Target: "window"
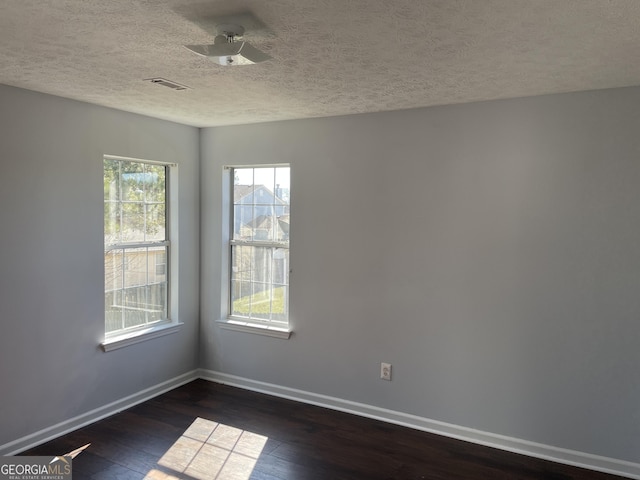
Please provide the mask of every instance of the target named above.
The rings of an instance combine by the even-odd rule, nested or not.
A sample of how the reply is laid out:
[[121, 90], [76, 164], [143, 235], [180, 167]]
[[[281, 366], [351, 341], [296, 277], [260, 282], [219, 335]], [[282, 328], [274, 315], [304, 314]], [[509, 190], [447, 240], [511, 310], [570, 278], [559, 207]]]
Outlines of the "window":
[[289, 310], [289, 237], [290, 215], [290, 167], [286, 165], [270, 165], [272, 166], [230, 167], [232, 184], [229, 245], [230, 249], [229, 319], [267, 330], [288, 332]]
[[169, 322], [169, 271], [170, 243], [168, 233], [168, 178], [170, 166], [163, 164], [112, 157], [104, 157], [104, 255], [105, 277], [105, 340], [125, 334], [139, 332]]

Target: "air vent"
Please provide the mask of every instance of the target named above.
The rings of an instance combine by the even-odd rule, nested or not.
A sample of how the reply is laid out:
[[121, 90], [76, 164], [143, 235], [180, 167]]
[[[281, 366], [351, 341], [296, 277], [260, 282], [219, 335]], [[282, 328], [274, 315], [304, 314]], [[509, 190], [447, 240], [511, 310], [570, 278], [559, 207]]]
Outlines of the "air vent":
[[146, 81], [173, 89], [174, 90], [187, 90], [191, 88], [169, 80], [159, 77], [144, 79]]

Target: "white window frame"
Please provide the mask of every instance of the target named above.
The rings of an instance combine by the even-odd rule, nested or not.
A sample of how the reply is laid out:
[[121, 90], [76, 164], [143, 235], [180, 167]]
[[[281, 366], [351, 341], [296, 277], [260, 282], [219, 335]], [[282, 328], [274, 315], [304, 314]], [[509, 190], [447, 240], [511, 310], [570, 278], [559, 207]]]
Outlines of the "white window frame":
[[[183, 324], [177, 318], [177, 282], [173, 273], [177, 271], [177, 255], [173, 248], [177, 234], [176, 222], [177, 202], [177, 181], [178, 171], [177, 164], [173, 163], [110, 155], [103, 155], [103, 166], [105, 160], [110, 160], [164, 166], [166, 170], [165, 183], [165, 240], [157, 242], [147, 242], [125, 243], [110, 247], [109, 249], [117, 248], [132, 249], [132, 248], [161, 246], [166, 248], [167, 318], [148, 324], [117, 331], [106, 333], [106, 317], [103, 316], [103, 328], [105, 328], [105, 335], [104, 340], [100, 345], [103, 351], [107, 352], [177, 332]], [[106, 308], [102, 311], [106, 313]]]
[[[223, 190], [225, 210], [223, 217], [223, 223], [226, 255], [227, 259], [227, 271], [223, 278], [223, 301], [224, 309], [222, 317], [217, 323], [224, 329], [264, 335], [277, 338], [288, 339], [292, 335], [291, 320], [289, 309], [289, 294], [287, 294], [287, 322], [275, 322], [256, 318], [232, 315], [232, 296], [231, 291], [233, 252], [234, 246], [250, 246], [274, 248], [285, 248], [290, 251], [290, 243], [255, 241], [236, 240], [233, 238], [234, 226], [234, 169], [263, 168], [289, 168], [291, 179], [291, 164], [278, 164], [226, 165], [224, 169], [223, 179], [224, 183]], [[287, 286], [287, 292], [290, 292], [290, 282]]]

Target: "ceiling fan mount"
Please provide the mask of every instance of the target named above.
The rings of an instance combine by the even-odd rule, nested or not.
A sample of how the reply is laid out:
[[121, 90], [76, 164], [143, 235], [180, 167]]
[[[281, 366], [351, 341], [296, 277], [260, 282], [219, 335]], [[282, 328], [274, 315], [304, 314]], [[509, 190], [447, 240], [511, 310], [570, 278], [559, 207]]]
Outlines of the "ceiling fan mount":
[[240, 38], [244, 35], [245, 29], [243, 26], [236, 24], [220, 24], [216, 26], [216, 30], [218, 34], [226, 37], [229, 41], [233, 41]]

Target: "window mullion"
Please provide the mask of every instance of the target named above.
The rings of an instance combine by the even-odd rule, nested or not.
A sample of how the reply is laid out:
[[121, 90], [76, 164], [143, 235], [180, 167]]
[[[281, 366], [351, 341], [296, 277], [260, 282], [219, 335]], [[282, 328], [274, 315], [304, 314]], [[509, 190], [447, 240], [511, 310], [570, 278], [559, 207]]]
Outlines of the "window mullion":
[[249, 313], [249, 317], [252, 318], [253, 316], [254, 291], [254, 280], [255, 260], [255, 256], [256, 250], [252, 248], [251, 253], [251, 262], [249, 270], [249, 278], [250, 292]]
[[[256, 249], [255, 247], [251, 249], [250, 280], [250, 288], [249, 315], [250, 319], [254, 317], [253, 310], [254, 310], [255, 294], [255, 277]], [[256, 199], [255, 176], [255, 169], [252, 169], [251, 198], [251, 218], [255, 220], [256, 218]], [[251, 231], [251, 243], [255, 242], [255, 224]]]
[[125, 264], [126, 266], [125, 258], [126, 252], [123, 248], [120, 257], [121, 257], [121, 270], [122, 274], [120, 292], [121, 322], [121, 329], [125, 329], [125, 310], [124, 306], [125, 302]]
[[288, 243], [267, 242], [263, 241], [256, 241], [234, 240], [230, 240], [230, 244], [233, 246], [250, 246], [254, 247], [277, 248], [281, 248], [288, 249], [289, 245]]
[[[117, 189], [116, 208], [113, 210], [117, 211], [117, 217], [115, 222], [117, 225], [117, 233], [115, 237], [118, 241], [117, 243], [122, 243], [122, 234], [124, 226], [124, 214], [123, 205], [122, 164], [118, 161], [117, 175], [116, 179]], [[118, 302], [120, 310], [120, 329], [123, 329], [125, 325], [125, 310], [124, 306], [125, 302], [125, 250], [121, 248], [120, 260], [121, 284], [119, 288], [119, 302]], [[109, 251], [109, 247], [105, 247], [105, 251]]]
[[143, 297], [144, 299], [145, 323], [149, 323], [149, 311], [150, 301], [149, 296], [150, 292], [149, 265], [149, 248], [147, 247], [145, 251], [145, 280], [144, 293]]
[[[272, 247], [269, 252], [269, 264], [270, 268], [269, 275], [270, 296], [269, 297], [270, 301], [269, 308], [269, 320], [272, 321], [273, 319], [273, 308], [274, 286], [274, 250]], [[275, 172], [274, 174], [274, 182], [275, 180]]]
[[105, 251], [115, 250], [125, 248], [133, 249], [134, 248], [143, 248], [164, 247], [168, 247], [170, 242], [168, 241], [161, 241], [159, 242], [150, 242], [128, 243], [121, 243], [105, 246]]

